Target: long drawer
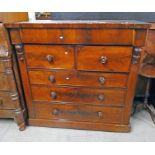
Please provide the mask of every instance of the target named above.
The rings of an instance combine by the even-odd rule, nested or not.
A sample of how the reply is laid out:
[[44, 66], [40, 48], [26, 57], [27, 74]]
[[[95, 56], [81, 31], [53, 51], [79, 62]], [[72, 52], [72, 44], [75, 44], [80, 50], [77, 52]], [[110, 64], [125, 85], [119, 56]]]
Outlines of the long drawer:
[[86, 104], [103, 105], [116, 106], [123, 106], [126, 93], [126, 91], [125, 90], [117, 89], [99, 89], [75, 87], [53, 87], [35, 86], [31, 86], [32, 95], [33, 101], [39, 101], [58, 102], [69, 102], [75, 104], [73, 103]]
[[117, 72], [129, 72], [132, 54], [132, 47], [110, 46], [80, 46], [82, 47], [78, 47], [77, 60], [77, 69], [80, 70], [100, 71]]
[[56, 44], [93, 44], [112, 45], [132, 45], [133, 41], [133, 34], [134, 36], [133, 30], [129, 29], [45, 29], [43, 28], [37, 29], [26, 28], [28, 29], [23, 29], [21, 30], [21, 34], [22, 42], [25, 43], [37, 43]]
[[15, 109], [14, 105], [13, 104], [11, 97], [11, 94], [8, 92], [4, 92], [0, 91], [0, 109]]
[[106, 107], [94, 106], [82, 105], [84, 106], [75, 105], [71, 105], [53, 104], [54, 105], [47, 103], [39, 103], [35, 102], [34, 104], [36, 117], [38, 119], [58, 119], [63, 121], [64, 120], [80, 121], [84, 122], [85, 121], [92, 122], [96, 122], [115, 123], [120, 123], [122, 122], [122, 118], [123, 108]]
[[107, 87], [124, 87], [124, 89], [127, 85], [127, 80], [128, 76], [127, 74], [123, 74], [115, 73], [114, 74], [110, 73], [99, 73], [85, 72], [69, 70], [50, 70], [52, 71], [46, 70], [29, 70], [29, 76], [31, 85], [32, 84], [41, 84], [50, 85], [52, 86], [56, 84], [57, 85], [66, 85], [79, 86], [98, 87], [102, 87], [100, 88]]
[[73, 47], [71, 46], [59, 46], [41, 45], [26, 45], [24, 46], [25, 54], [26, 58], [28, 67], [31, 68], [63, 68], [70, 69], [74, 68], [74, 54]]

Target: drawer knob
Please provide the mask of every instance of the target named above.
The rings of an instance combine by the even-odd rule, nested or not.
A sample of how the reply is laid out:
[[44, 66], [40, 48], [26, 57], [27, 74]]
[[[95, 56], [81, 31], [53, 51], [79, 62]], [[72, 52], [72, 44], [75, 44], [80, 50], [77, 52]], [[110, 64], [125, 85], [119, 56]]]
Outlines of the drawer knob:
[[65, 38], [62, 36], [59, 37], [61, 41], [62, 40]]
[[100, 59], [100, 63], [102, 64], [106, 64], [107, 62], [107, 57], [105, 56], [101, 56]]
[[46, 57], [49, 63], [52, 63], [54, 61], [54, 57], [51, 55], [47, 55]]
[[99, 77], [99, 80], [100, 84], [104, 84], [105, 82], [105, 78], [103, 77]]
[[99, 118], [103, 118], [103, 113], [99, 111], [100, 112], [97, 112]]
[[104, 99], [104, 95], [100, 95], [102, 94], [98, 95], [98, 99], [99, 101], [103, 101]]
[[55, 77], [52, 75], [51, 74], [48, 78], [50, 82], [54, 83], [55, 81]]
[[57, 96], [56, 92], [51, 92], [51, 95], [52, 99], [56, 99], [57, 97]]
[[3, 100], [1, 98], [0, 100], [0, 106], [4, 105], [3, 104]]
[[58, 115], [59, 113], [59, 109], [55, 108], [52, 112], [53, 115]]

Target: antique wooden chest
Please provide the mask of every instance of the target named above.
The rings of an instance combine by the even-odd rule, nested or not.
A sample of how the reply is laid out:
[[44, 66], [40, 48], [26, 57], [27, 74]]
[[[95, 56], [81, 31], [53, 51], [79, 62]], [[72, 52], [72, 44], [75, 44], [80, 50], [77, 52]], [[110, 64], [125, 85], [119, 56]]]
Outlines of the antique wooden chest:
[[[18, 73], [16, 68], [16, 64], [10, 48], [9, 43], [8, 35], [2, 23], [0, 23], [0, 118], [14, 118], [18, 125], [20, 130], [24, 130], [25, 129], [25, 125], [24, 112], [25, 114], [24, 100], [22, 94], [22, 92], [19, 78]], [[16, 78], [15, 76], [16, 74]]]
[[130, 113], [132, 105], [136, 83], [141, 53], [143, 52], [143, 48], [147, 32], [148, 24], [134, 21], [36, 21], [32, 22], [25, 22], [6, 25], [10, 34], [12, 45], [15, 49], [14, 53], [17, 57], [22, 81], [28, 109], [29, 117], [28, 121], [30, 125], [57, 127], [98, 130], [102, 130], [122, 132], [128, 132], [130, 129]]

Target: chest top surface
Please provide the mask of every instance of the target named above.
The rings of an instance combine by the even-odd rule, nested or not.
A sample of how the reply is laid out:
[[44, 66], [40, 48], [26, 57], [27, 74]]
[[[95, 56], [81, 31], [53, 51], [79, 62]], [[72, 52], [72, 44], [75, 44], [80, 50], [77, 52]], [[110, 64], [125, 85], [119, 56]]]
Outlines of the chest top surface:
[[7, 28], [27, 28], [31, 27], [38, 28], [123, 28], [140, 29], [145, 29], [150, 27], [150, 24], [143, 22], [128, 20], [36, 20], [32, 21], [24, 22], [15, 23], [11, 23], [5, 24]]

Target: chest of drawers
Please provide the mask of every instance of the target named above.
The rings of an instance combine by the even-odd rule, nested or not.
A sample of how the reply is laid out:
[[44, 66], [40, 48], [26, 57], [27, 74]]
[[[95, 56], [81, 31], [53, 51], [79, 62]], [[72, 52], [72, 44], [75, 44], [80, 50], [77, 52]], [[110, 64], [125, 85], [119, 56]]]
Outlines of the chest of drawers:
[[98, 130], [105, 130], [109, 131], [128, 132], [130, 129], [130, 113], [133, 100], [141, 52], [142, 53], [148, 26], [148, 24], [139, 22], [115, 21], [38, 21], [34, 22], [26, 22], [6, 25], [10, 34], [12, 45], [15, 49], [14, 53], [17, 57], [20, 72], [27, 104], [29, 116], [28, 121], [30, 125], [58, 127], [83, 129]]
[[[20, 130], [24, 130], [25, 128], [25, 113], [24, 100], [22, 94], [21, 87], [18, 74], [16, 68], [17, 67], [15, 63], [14, 58], [12, 55], [11, 49], [9, 45], [8, 35], [2, 23], [0, 23], [0, 118], [14, 118], [14, 119], [18, 125]], [[15, 76], [16, 74], [16, 78]]]

